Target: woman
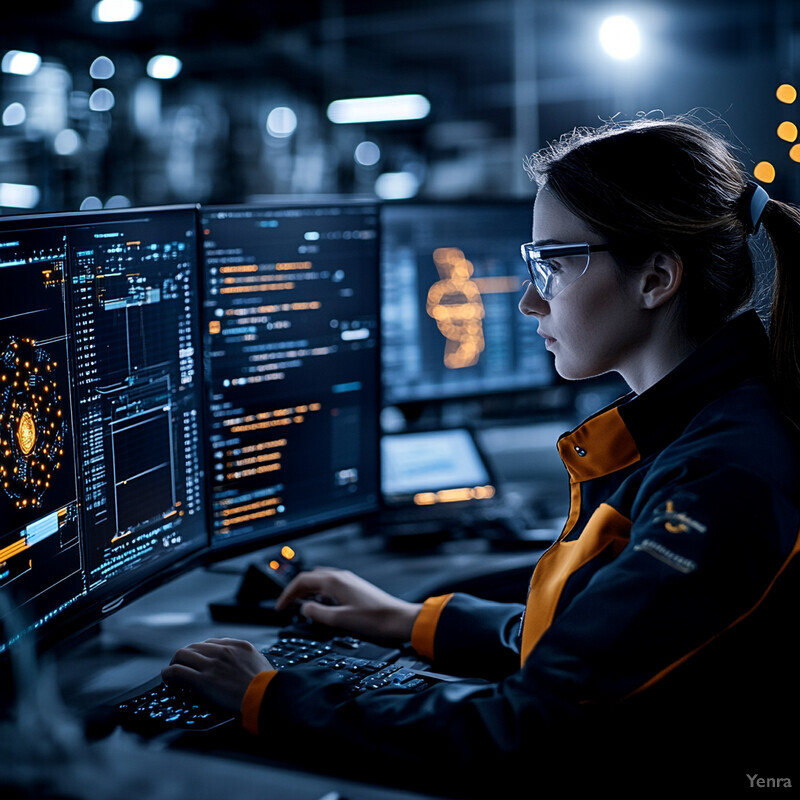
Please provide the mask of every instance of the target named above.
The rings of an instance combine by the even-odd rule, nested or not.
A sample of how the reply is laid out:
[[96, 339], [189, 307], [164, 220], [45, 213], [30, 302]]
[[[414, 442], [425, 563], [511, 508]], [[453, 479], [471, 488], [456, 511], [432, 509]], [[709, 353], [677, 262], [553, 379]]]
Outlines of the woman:
[[[433, 598], [419, 605], [398, 600], [344, 571], [319, 569], [297, 576], [278, 603], [301, 602], [304, 616], [360, 635], [405, 638], [440, 671], [475, 676], [406, 696], [381, 689], [351, 700], [333, 675], [316, 668], [277, 672], [252, 646], [231, 640], [210, 640], [179, 651], [163, 677], [192, 687], [224, 706], [242, 712], [245, 728], [281, 731], [265, 752], [285, 736], [308, 752], [357, 753], [357, 762], [410, 771], [432, 769], [455, 794], [485, 793], [497, 780], [554, 786], [595, 785], [604, 777], [612, 787], [654, 777], [681, 785], [748, 785], [748, 774], [778, 776], [793, 767], [776, 749], [772, 726], [791, 698], [786, 627], [795, 617], [794, 574], [800, 524], [800, 460], [795, 423], [800, 407], [798, 341], [800, 214], [750, 181], [722, 139], [686, 120], [642, 120], [575, 132], [532, 157], [526, 167], [537, 184], [532, 241], [521, 248], [531, 276], [519, 308], [536, 323], [560, 375], [574, 380], [616, 370], [633, 391], [559, 439], [558, 446], [570, 478], [571, 508], [562, 533], [533, 572], [526, 607], [488, 602], [462, 595]], [[748, 239], [762, 225], [774, 246], [776, 277], [769, 338], [754, 310], [744, 311], [756, 285]]]

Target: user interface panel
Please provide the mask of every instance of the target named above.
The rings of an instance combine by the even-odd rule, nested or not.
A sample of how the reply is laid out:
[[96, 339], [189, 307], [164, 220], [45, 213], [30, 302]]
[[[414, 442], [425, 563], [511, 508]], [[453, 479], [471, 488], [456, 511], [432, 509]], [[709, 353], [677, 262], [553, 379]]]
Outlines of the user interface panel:
[[382, 332], [384, 403], [392, 404], [468, 397], [523, 390], [549, 385], [556, 380], [553, 364], [534, 323], [517, 310], [527, 272], [520, 256], [520, 244], [531, 240], [532, 204], [529, 200], [506, 201], [463, 203], [410, 202], [384, 205], [381, 218]]
[[206, 545], [199, 312], [197, 212], [193, 206], [0, 220], [0, 416], [0, 593], [4, 599], [4, 630], [0, 650], [22, 632], [47, 626], [66, 611], [92, 610], [99, 616], [124, 601], [125, 595], [173, 564]]
[[210, 455], [209, 475], [212, 503], [212, 549], [224, 549], [254, 540], [260, 544], [286, 534], [375, 509], [379, 503], [379, 463], [378, 208], [371, 204], [288, 207], [206, 207], [202, 219], [205, 269], [204, 326]]

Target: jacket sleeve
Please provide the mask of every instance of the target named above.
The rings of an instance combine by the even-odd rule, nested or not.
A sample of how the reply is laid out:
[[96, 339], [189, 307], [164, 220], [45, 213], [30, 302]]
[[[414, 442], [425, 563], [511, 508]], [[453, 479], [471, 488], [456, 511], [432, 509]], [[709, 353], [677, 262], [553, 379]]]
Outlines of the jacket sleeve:
[[520, 604], [494, 602], [459, 593], [427, 599], [413, 630], [411, 644], [420, 656], [429, 659], [435, 670], [453, 675], [498, 679], [518, 669], [520, 662], [519, 640], [523, 608]]

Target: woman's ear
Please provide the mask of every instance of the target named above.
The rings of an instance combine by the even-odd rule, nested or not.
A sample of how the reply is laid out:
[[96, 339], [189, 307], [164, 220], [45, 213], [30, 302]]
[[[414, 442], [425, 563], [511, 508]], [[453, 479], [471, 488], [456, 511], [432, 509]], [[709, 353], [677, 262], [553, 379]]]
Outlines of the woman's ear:
[[654, 309], [660, 307], [675, 296], [681, 284], [683, 269], [681, 257], [674, 253], [657, 252], [652, 255], [644, 269], [640, 274], [640, 284], [642, 303], [644, 308]]

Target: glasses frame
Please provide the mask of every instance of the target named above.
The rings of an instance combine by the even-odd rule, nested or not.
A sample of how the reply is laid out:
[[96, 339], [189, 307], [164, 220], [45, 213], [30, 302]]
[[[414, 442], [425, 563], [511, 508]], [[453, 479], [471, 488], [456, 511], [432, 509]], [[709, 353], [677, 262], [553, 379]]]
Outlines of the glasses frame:
[[[526, 264], [532, 283], [543, 300], [549, 301], [559, 294], [562, 290], [576, 281], [586, 272], [590, 263], [591, 253], [610, 251], [611, 247], [606, 243], [591, 244], [586, 242], [580, 243], [537, 245], [533, 242], [521, 244], [521, 255]], [[583, 268], [569, 283], [555, 287], [553, 278], [555, 274], [547, 262], [551, 259], [559, 257], [574, 257], [585, 256], [586, 262]]]

